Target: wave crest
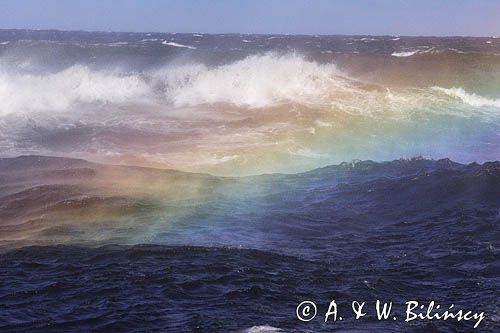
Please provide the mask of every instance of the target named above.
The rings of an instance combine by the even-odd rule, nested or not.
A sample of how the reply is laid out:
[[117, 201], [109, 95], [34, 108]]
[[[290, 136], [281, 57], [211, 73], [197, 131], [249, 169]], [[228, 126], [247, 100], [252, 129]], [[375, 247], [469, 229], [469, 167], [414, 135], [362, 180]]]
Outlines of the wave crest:
[[147, 94], [150, 88], [139, 76], [92, 70], [85, 66], [75, 65], [57, 73], [45, 74], [31, 74], [9, 73], [5, 71], [0, 71], [0, 112], [5, 113], [27, 110], [63, 110], [75, 103], [116, 103], [125, 102], [139, 98]]
[[163, 75], [162, 79], [168, 86], [167, 96], [178, 106], [187, 105], [191, 106], [201, 104], [227, 103], [239, 106], [259, 108], [286, 102], [308, 103], [313, 100], [320, 101], [332, 93], [350, 88], [347, 81], [341, 78], [340, 73], [334, 64], [328, 64], [324, 65], [309, 61], [296, 54], [282, 55], [271, 53], [263, 55], [254, 55], [227, 65], [211, 68], [201, 65], [189, 65], [173, 68], [169, 68], [160, 73], [156, 73], [156, 77]]
[[26, 110], [63, 110], [77, 103], [124, 103], [134, 101], [163, 99], [163, 103], [171, 103], [176, 106], [191, 106], [203, 104], [226, 103], [242, 107], [259, 108], [288, 102], [307, 103], [329, 102], [338, 92], [348, 92], [352, 87], [333, 64], [321, 64], [308, 60], [296, 54], [280, 55], [272, 53], [261, 55], [254, 55], [232, 63], [215, 67], [211, 67], [198, 63], [183, 65], [173, 65], [143, 73], [129, 73], [97, 70], [81, 65], [75, 65], [59, 72], [39, 74], [11, 72], [0, 69], [0, 96], [2, 113], [7, 113]]
[[381, 111], [392, 111], [397, 114], [405, 115], [401, 110], [410, 110], [439, 105], [450, 102], [443, 95], [457, 99], [466, 105], [477, 107], [500, 107], [500, 100], [491, 99], [457, 88], [408, 89], [402, 88], [390, 89], [357, 81], [346, 76], [332, 63], [320, 64], [295, 53], [289, 54], [266, 53], [252, 56], [227, 64], [212, 67], [201, 63], [171, 65], [141, 73], [92, 69], [82, 65], [75, 65], [55, 73], [35, 73], [10, 72], [0, 68], [0, 114], [38, 110], [63, 111], [78, 103], [130, 103], [153, 102], [179, 107], [221, 103], [247, 108], [264, 108], [288, 103], [292, 103], [321, 108], [336, 109], [350, 113], [369, 115]]
[[479, 95], [475, 93], [470, 93], [459, 87], [446, 88], [438, 87], [432, 87], [433, 90], [438, 91], [444, 94], [459, 100], [464, 103], [474, 107], [500, 107], [500, 99], [490, 99]]

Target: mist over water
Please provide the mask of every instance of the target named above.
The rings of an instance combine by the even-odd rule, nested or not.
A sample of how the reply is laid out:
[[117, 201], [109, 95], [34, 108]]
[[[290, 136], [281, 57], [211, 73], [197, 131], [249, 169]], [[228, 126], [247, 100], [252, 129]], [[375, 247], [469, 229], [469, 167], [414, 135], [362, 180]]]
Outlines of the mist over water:
[[[496, 39], [479, 38], [331, 37], [295, 36], [172, 34], [127, 34], [3, 31], [0, 35], [0, 144], [4, 156], [38, 153], [62, 156], [81, 157], [100, 162], [142, 165], [227, 175], [239, 175], [275, 172], [295, 172], [355, 159], [385, 160], [418, 156], [433, 158], [448, 157], [461, 162], [496, 160], [500, 154], [497, 142], [499, 134], [499, 76], [500, 42]], [[478, 58], [487, 66], [478, 66]]]

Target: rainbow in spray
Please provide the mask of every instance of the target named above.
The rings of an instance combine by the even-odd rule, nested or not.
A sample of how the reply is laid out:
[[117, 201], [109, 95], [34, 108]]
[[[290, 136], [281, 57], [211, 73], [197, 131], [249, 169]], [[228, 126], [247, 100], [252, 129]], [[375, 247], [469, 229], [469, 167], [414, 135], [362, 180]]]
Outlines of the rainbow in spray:
[[[4, 171], [7, 184], [2, 188], [4, 224], [8, 229], [3, 240], [9, 244], [36, 239], [45, 242], [100, 240], [134, 243], [163, 241], [162, 233], [173, 221], [215, 219], [198, 211], [223, 205], [222, 212], [236, 203], [268, 195], [268, 183], [262, 178], [253, 178], [254, 186], [242, 185], [248, 178], [230, 178], [271, 173], [298, 173], [347, 161], [366, 160], [382, 161], [420, 157], [431, 159], [449, 158], [460, 163], [483, 162], [500, 158], [500, 112], [500, 40], [484, 38], [417, 38], [325, 36], [296, 36], [168, 34], [122, 34], [54, 32], [2, 31], [0, 37], [0, 145], [3, 157], [39, 155], [84, 159], [95, 163], [79, 161], [68, 170], [42, 159], [38, 169]], [[47, 203], [39, 204], [33, 194], [51, 192], [43, 195]], [[120, 225], [125, 236], [116, 233], [116, 225]], [[57, 225], [59, 231], [46, 231]]]
[[[472, 331], [474, 323], [461, 320], [404, 322], [401, 306], [409, 300], [435, 300], [446, 306], [485, 312], [480, 331], [498, 332], [500, 196], [500, 38], [422, 38], [418, 37], [161, 34], [0, 30], [0, 276], [0, 331], [153, 331], [262, 332], [354, 330], [377, 331]], [[373, 311], [360, 321], [342, 312], [343, 321], [325, 323], [322, 314], [307, 324], [296, 319], [296, 306], [303, 299], [313, 299], [321, 310], [337, 299], [340, 312], [350, 308], [352, 299], [370, 302], [381, 298], [393, 302], [396, 320], [377, 320]]]

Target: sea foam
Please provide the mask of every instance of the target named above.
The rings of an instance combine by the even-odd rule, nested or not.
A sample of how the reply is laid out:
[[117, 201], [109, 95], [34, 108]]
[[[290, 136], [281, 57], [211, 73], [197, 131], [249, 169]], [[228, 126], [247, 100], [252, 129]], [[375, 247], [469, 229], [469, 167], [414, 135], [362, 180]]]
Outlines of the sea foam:
[[[285, 102], [293, 102], [304, 103], [322, 100], [331, 92], [349, 88], [347, 81], [341, 78], [336, 66], [332, 64], [320, 64], [307, 60], [297, 54], [282, 55], [270, 54], [250, 56], [244, 59], [229, 64], [216, 67], [209, 67], [197, 64], [164, 69], [162, 78], [168, 85], [168, 97], [177, 105], [191, 105], [218, 103], [228, 103], [240, 106], [260, 108], [274, 105]], [[160, 73], [155, 73], [158, 79]]]
[[418, 53], [418, 51], [406, 51], [402, 52], [393, 52], [391, 55], [395, 57], [408, 57], [414, 55]]
[[432, 87], [433, 90], [438, 91], [463, 102], [464, 103], [474, 107], [493, 107], [500, 108], [500, 99], [492, 99], [481, 96], [475, 93], [470, 93], [463, 89], [459, 87], [445, 88], [435, 86], [437, 87]]
[[196, 47], [187, 45], [185, 45], [173, 42], [163, 41], [162, 44], [164, 45], [176, 47], [182, 48], [195, 49], [196, 49]]
[[76, 103], [121, 103], [139, 99], [149, 92], [150, 88], [138, 75], [126, 75], [111, 72], [92, 70], [86, 66], [74, 65], [60, 72], [45, 74], [37, 74], [15, 73], [0, 70], [0, 114], [34, 110], [45, 110], [58, 111], [66, 109]]
[[267, 53], [247, 57], [225, 65], [211, 66], [197, 62], [182, 64], [168, 64], [163, 67], [142, 72], [130, 72], [122, 69], [112, 70], [102, 70], [83, 65], [74, 65], [56, 72], [41, 71], [31, 65], [19, 66], [13, 70], [0, 65], [0, 114], [4, 114], [38, 110], [62, 111], [70, 108], [78, 103], [135, 103], [143, 101], [159, 102], [165, 105], [171, 104], [177, 107], [224, 103], [231, 104], [239, 107], [260, 108], [286, 103], [317, 104], [325, 103], [329, 105], [335, 99], [339, 100], [360, 90], [350, 83], [351, 79], [341, 73], [333, 63], [322, 64], [309, 60], [299, 54], [285, 54]]
[[404, 111], [430, 106], [433, 110], [444, 101], [450, 103], [450, 96], [467, 106], [482, 107], [500, 107], [500, 100], [483, 97], [460, 88], [445, 88], [437, 87], [418, 89], [396, 88], [389, 90], [381, 86], [374, 86], [348, 76], [333, 63], [318, 63], [296, 53], [281, 54], [272, 52], [249, 56], [226, 64], [211, 66], [198, 62], [168, 64], [159, 68], [136, 72], [120, 69], [104, 70], [82, 65], [74, 65], [56, 72], [39, 71], [31, 65], [21, 66], [13, 70], [0, 65], [0, 115], [47, 110], [51, 112], [70, 110], [77, 104], [98, 104], [157, 103], [163, 107], [190, 107], [202, 105], [226, 104], [242, 108], [259, 109], [289, 104], [367, 115], [392, 110], [394, 114], [405, 115]]

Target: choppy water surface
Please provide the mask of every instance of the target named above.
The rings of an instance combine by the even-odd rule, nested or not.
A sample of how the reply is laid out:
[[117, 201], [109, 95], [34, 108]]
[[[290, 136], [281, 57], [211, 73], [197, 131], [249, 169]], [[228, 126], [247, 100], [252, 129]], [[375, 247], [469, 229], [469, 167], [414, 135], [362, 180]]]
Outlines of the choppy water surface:
[[[274, 175], [245, 178], [226, 178], [144, 169], [101, 166], [83, 161], [26, 157], [0, 161], [3, 179], [12, 185], [3, 187], [1, 217], [9, 223], [0, 228], [4, 248], [44, 244], [8, 251], [0, 256], [2, 283], [0, 296], [2, 327], [5, 331], [115, 330], [119, 331], [164, 330], [236, 331], [264, 325], [291, 331], [346, 329], [413, 331], [469, 331], [472, 324], [452, 322], [377, 322], [373, 315], [362, 321], [347, 319], [339, 324], [322, 322], [320, 318], [306, 325], [295, 318], [295, 306], [304, 299], [313, 299], [324, 312], [331, 299], [336, 299], [345, 310], [355, 298], [369, 302], [381, 299], [401, 304], [412, 299], [480, 310], [487, 314], [480, 331], [497, 331], [499, 318], [500, 170], [498, 163], [462, 165], [445, 160], [438, 161], [416, 160], [385, 163], [363, 162], [334, 166], [294, 175]], [[114, 184], [113, 174], [117, 177], [138, 176], [128, 192], [122, 189], [113, 194], [101, 177]], [[153, 178], [159, 184], [171, 184], [177, 191], [175, 196], [143, 189]], [[155, 246], [109, 246], [104, 244], [142, 244], [159, 244]], [[400, 306], [396, 314], [404, 319], [404, 309]], [[49, 181], [55, 185], [39, 185]]]
[[[3, 30], [0, 36], [0, 330], [5, 332], [118, 331], [209, 331], [321, 331], [470, 332], [473, 322], [439, 321], [404, 321], [404, 301], [432, 302], [486, 313], [478, 331], [500, 331], [500, 167], [498, 161], [500, 154], [500, 40], [496, 38], [427, 38], [387, 36], [331, 36], [146, 34]], [[394, 301], [397, 320], [377, 321], [373, 312], [359, 322], [347, 314], [342, 322], [323, 322], [323, 316], [305, 324], [297, 320], [294, 308], [306, 298], [316, 302], [322, 316], [332, 298], [349, 311], [350, 301]]]
[[499, 159], [500, 57], [500, 38], [420, 38], [412, 37], [241, 35], [93, 33], [37, 31], [0, 31], [0, 146], [5, 157], [26, 154], [62, 155], [98, 161], [160, 167], [224, 175], [243, 175], [273, 172], [296, 172], [357, 159], [388, 160], [421, 156], [438, 159], [447, 158], [466, 163]]

